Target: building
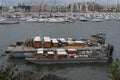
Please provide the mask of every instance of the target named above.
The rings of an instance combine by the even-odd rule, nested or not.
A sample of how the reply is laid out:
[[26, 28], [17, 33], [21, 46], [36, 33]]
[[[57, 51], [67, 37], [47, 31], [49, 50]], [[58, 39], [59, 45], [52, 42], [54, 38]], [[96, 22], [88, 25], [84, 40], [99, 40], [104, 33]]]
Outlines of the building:
[[48, 8], [48, 5], [43, 3], [39, 4], [32, 4], [31, 9], [32, 12], [46, 12]]
[[103, 6], [101, 6], [98, 4], [94, 2], [80, 2], [78, 3], [74, 3], [70, 4], [71, 11], [74, 12], [84, 12], [95, 11], [99, 11], [99, 9]]

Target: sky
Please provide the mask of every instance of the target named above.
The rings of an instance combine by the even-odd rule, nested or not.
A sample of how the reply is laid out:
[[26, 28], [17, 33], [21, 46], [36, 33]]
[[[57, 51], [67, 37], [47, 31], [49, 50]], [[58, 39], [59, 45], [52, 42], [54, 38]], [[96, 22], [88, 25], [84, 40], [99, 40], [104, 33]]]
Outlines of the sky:
[[[75, 2], [87, 2], [88, 1], [97, 2], [97, 3], [105, 5], [107, 2], [108, 1], [108, 4], [116, 4], [117, 2], [117, 0], [4, 0], [0, 0], [0, 5], [2, 2], [2, 5], [8, 5], [13, 6], [11, 5], [16, 5], [21, 2], [25, 3], [26, 4], [38, 3], [42, 2], [47, 3], [52, 3], [50, 4], [54, 3], [61, 4], [65, 4]], [[118, 0], [118, 3], [120, 3], [120, 0]]]

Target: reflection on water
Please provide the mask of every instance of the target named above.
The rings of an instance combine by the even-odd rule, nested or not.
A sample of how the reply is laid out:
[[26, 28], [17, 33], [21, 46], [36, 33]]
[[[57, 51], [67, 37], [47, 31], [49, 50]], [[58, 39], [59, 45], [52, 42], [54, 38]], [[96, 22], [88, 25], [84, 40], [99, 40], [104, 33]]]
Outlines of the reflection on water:
[[[89, 79], [89, 76], [92, 80], [94, 76], [98, 76], [100, 79], [104, 79], [105, 80], [106, 79], [108, 78], [103, 78], [104, 76], [108, 76], [108, 74], [107, 74], [109, 70], [109, 64], [103, 64], [105, 63], [97, 64], [89, 64], [91, 63], [87, 64], [61, 64], [63, 65], [59, 64], [55, 64], [49, 65], [50, 64], [46, 65], [45, 64], [43, 65], [39, 65], [28, 62], [23, 59], [19, 59], [11, 58], [7, 61], [11, 64], [14, 64], [18, 66], [16, 67], [20, 70], [28, 70], [33, 71], [41, 75], [47, 74], [49, 73], [58, 75], [63, 77], [67, 77], [74, 80], [78, 80], [78, 78], [85, 80], [85, 79]], [[100, 75], [101, 77], [99, 77]]]

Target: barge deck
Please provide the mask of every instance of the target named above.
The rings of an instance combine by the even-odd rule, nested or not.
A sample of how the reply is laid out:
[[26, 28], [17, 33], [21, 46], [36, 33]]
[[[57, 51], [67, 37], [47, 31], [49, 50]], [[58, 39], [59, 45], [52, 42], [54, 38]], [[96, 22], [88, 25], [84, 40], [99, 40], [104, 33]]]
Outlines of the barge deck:
[[[32, 47], [20, 46], [16, 46], [18, 47], [8, 47], [6, 51], [6, 53], [28, 53], [37, 52], [37, 49], [36, 49]], [[57, 49], [65, 49], [63, 50], [72, 49], [77, 49], [79, 51], [84, 51], [97, 50], [101, 50], [102, 48], [103, 47], [99, 46], [94, 47], [96, 46], [90, 47], [86, 47], [88, 46], [82, 48], [80, 47], [69, 47], [55, 48], [56, 47], [48, 48], [43, 48], [43, 50], [48, 51], [52, 50], [55, 51]]]

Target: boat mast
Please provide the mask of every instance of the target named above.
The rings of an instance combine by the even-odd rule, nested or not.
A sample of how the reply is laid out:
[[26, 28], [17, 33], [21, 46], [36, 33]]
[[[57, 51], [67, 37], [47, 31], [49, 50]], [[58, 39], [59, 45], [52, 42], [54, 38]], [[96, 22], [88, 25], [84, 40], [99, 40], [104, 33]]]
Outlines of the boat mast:
[[116, 12], [118, 12], [118, 0], [117, 0], [116, 7]]
[[3, 0], [1, 2], [1, 17], [3, 14]]
[[106, 0], [106, 13], [108, 10], [108, 0]]

